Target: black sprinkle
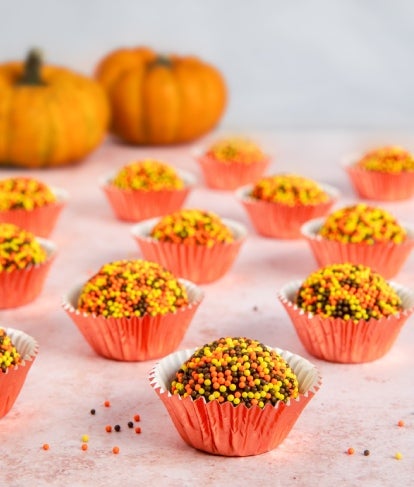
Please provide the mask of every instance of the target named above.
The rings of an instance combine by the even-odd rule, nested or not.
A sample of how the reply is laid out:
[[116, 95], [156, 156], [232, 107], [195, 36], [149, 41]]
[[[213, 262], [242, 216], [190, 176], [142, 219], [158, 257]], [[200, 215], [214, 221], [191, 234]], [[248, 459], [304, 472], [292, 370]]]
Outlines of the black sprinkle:
[[121, 430], [121, 426], [117, 424], [117, 425], [114, 426], [114, 430], [117, 432], [119, 432]]
[[364, 450], [363, 454], [365, 455], [363, 456], [369, 456], [370, 454], [370, 450], [366, 450], [368, 449]]
[[95, 415], [96, 411], [95, 409], [91, 409], [90, 412], [91, 415]]
[[128, 427], [131, 428], [133, 428], [133, 422], [131, 421], [128, 422]]

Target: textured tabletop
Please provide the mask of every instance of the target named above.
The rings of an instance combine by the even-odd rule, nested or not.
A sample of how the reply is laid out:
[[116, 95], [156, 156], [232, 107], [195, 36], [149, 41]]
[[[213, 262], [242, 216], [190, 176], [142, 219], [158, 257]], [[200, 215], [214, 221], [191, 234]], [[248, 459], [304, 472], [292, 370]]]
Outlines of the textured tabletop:
[[[372, 486], [411, 485], [414, 477], [414, 318], [407, 321], [391, 351], [379, 361], [358, 365], [333, 364], [312, 358], [302, 346], [277, 295], [278, 290], [289, 281], [303, 278], [317, 267], [306, 241], [285, 241], [263, 238], [256, 234], [244, 210], [232, 192], [208, 190], [188, 146], [169, 148], [134, 148], [107, 141], [87, 160], [77, 166], [27, 173], [49, 184], [67, 189], [71, 197], [51, 237], [58, 247], [58, 254], [41, 295], [30, 305], [0, 312], [1, 325], [21, 329], [39, 341], [39, 353], [21, 393], [9, 414], [0, 421], [1, 486], [44, 486], [166, 485], [170, 486], [256, 484], [267, 486], [289, 485], [306, 486]], [[224, 336], [250, 336], [263, 342], [304, 356], [318, 367], [322, 376], [322, 387], [305, 409], [284, 443], [277, 449], [256, 457], [236, 458], [215, 457], [190, 448], [179, 437], [166, 411], [149, 384], [148, 375], [156, 361], [125, 363], [104, 359], [94, 353], [61, 307], [61, 297], [74, 283], [85, 280], [103, 264], [112, 260], [142, 257], [130, 233], [131, 224], [116, 220], [98, 184], [99, 177], [133, 160], [147, 156], [160, 158], [179, 168], [192, 171], [199, 179], [185, 206], [208, 209], [247, 225], [248, 237], [232, 269], [219, 281], [202, 286], [205, 296], [179, 348], [191, 348]], [[340, 162], [343, 156], [382, 144], [398, 143], [413, 151], [412, 138], [396, 133], [381, 134], [332, 132], [275, 132], [253, 134], [274, 157], [268, 173], [285, 171], [296, 172], [337, 187], [343, 194], [336, 207], [357, 200]], [[380, 204], [400, 219], [414, 223], [414, 200]], [[413, 253], [395, 280], [414, 289], [414, 257]], [[88, 451], [81, 451], [82, 435], [89, 435]], [[0, 174], [4, 177], [28, 172], [6, 169]], [[105, 432], [105, 426], [121, 425], [121, 431]], [[141, 428], [141, 435], [126, 425], [130, 421]], [[355, 448], [354, 456], [346, 453], [349, 447]], [[120, 447], [117, 456], [111, 452], [114, 446]], [[135, 414], [140, 414], [140, 423], [134, 422]], [[46, 442], [50, 450], [41, 449]], [[399, 451], [403, 459], [394, 458]]]

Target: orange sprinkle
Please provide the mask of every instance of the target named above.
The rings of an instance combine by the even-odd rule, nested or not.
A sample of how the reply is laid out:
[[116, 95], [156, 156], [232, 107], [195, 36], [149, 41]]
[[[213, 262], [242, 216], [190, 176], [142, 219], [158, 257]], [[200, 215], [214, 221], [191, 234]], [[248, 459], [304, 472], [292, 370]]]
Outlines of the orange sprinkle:
[[81, 448], [84, 452], [85, 451], [88, 449], [88, 445], [85, 443], [84, 442], [81, 446]]
[[104, 402], [104, 406], [106, 407], [110, 407], [111, 405], [109, 400], [107, 400]]
[[108, 433], [112, 431], [112, 427], [111, 425], [107, 425], [105, 428], [106, 432], [108, 432]]
[[135, 429], [135, 433], [137, 434], [141, 434], [141, 428], [140, 427], [136, 427]]
[[49, 444], [46, 443], [42, 445], [42, 449], [45, 450], [49, 450], [50, 447]]
[[405, 422], [403, 420], [399, 420], [397, 424], [400, 428], [401, 427], [405, 426]]
[[138, 414], [137, 413], [134, 417], [134, 421], [137, 422], [141, 421], [140, 420], [140, 415]]
[[118, 446], [114, 446], [112, 449], [112, 451], [114, 454], [118, 454], [119, 452], [120, 451]]
[[348, 455], [353, 455], [355, 452], [354, 448], [350, 447], [347, 451]]

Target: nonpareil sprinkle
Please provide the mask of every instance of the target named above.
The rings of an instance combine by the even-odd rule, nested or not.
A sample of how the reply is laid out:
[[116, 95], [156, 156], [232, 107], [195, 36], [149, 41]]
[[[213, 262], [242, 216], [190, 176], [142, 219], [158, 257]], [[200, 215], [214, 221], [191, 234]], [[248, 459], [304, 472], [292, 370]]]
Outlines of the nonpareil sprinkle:
[[230, 137], [219, 140], [212, 145], [206, 153], [206, 155], [211, 157], [220, 162], [225, 164], [234, 163], [249, 164], [262, 161], [266, 158], [266, 156], [258, 145], [254, 142], [244, 137]]
[[31, 211], [35, 209], [56, 202], [56, 196], [47, 185], [35, 179], [26, 177], [13, 177], [6, 179], [0, 180], [0, 211], [15, 210], [21, 210]]
[[120, 432], [121, 430], [121, 426], [118, 424], [114, 426], [114, 430], [117, 432]]
[[134, 316], [141, 317], [147, 314], [151, 316], [162, 315], [173, 313], [182, 307], [188, 305], [189, 302], [185, 286], [175, 278], [173, 274], [157, 263], [141, 260], [122, 260], [106, 264], [84, 285], [79, 298], [77, 308], [81, 311], [110, 318], [125, 318]]
[[0, 223], [0, 272], [10, 272], [21, 269], [25, 269], [30, 266], [42, 263], [47, 259], [47, 254], [33, 234], [11, 223]]
[[13, 343], [11, 339], [7, 334], [5, 329], [0, 328], [0, 369], [3, 374], [11, 367], [18, 365], [21, 361], [21, 357], [19, 353]]
[[361, 203], [339, 209], [328, 216], [318, 233], [324, 238], [337, 241], [344, 243], [360, 243], [370, 245], [382, 242], [392, 242], [398, 245], [407, 239], [407, 232], [387, 210]]
[[346, 263], [327, 266], [309, 275], [299, 288], [294, 301], [297, 306], [307, 312], [326, 317], [340, 318], [347, 321], [351, 320], [357, 323], [361, 320], [378, 319], [395, 314], [403, 309], [402, 302], [396, 291], [392, 288], [382, 276], [365, 266]]
[[410, 171], [414, 171], [414, 158], [412, 154], [404, 148], [397, 146], [386, 146], [370, 151], [357, 162], [357, 166], [369, 171], [377, 171], [387, 173], [398, 173]]
[[329, 195], [322, 189], [318, 183], [310, 179], [294, 174], [281, 174], [265, 177], [256, 182], [251, 191], [250, 197], [258, 200], [290, 206], [303, 205], [315, 205], [329, 201]]
[[184, 183], [174, 168], [160, 161], [149, 159], [144, 160], [133, 162], [123, 167], [116, 175], [112, 182], [113, 185], [121, 189], [126, 190], [154, 191], [183, 189]]
[[117, 454], [121, 451], [120, 450], [118, 446], [114, 446], [112, 449], [112, 453]]
[[256, 340], [243, 337], [227, 337], [216, 340], [201, 347], [184, 363], [176, 373], [170, 387], [170, 392], [184, 397], [190, 397], [195, 400], [203, 397], [207, 402], [216, 400], [220, 403], [229, 402], [233, 405], [243, 404], [249, 408], [255, 406], [262, 408], [267, 404], [275, 405], [280, 401], [285, 402], [298, 396], [299, 385], [295, 374], [286, 361], [273, 350]]
[[183, 209], [162, 217], [149, 233], [151, 237], [162, 242], [167, 242], [188, 245], [201, 245], [209, 247], [219, 244], [230, 243], [235, 240], [231, 231], [223, 222], [219, 216], [212, 212], [198, 209]]

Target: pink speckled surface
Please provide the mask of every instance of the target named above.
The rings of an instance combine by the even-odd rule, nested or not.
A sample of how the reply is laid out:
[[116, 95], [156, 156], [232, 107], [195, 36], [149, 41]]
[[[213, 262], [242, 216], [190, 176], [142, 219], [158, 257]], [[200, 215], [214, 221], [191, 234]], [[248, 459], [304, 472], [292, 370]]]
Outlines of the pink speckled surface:
[[[20, 329], [36, 338], [41, 349], [13, 409], [0, 422], [1, 486], [55, 486], [160, 485], [179, 486], [202, 485], [234, 485], [234, 478], [243, 479], [243, 484], [315, 486], [345, 485], [352, 486], [412, 485], [414, 474], [414, 320], [410, 317], [392, 349], [384, 358], [371, 363], [356, 365], [331, 364], [310, 357], [301, 344], [276, 294], [287, 281], [303, 278], [317, 266], [305, 240], [288, 241], [263, 238], [256, 234], [242, 206], [232, 193], [206, 189], [199, 168], [191, 156], [192, 147], [140, 149], [108, 141], [81, 165], [48, 171], [29, 172], [48, 184], [68, 189], [70, 198], [51, 237], [58, 247], [58, 253], [41, 295], [32, 303], [21, 308], [0, 311], [1, 325]], [[212, 456], [189, 448], [178, 435], [164, 407], [149, 384], [148, 373], [156, 362], [124, 363], [104, 359], [95, 354], [61, 307], [61, 296], [81, 279], [85, 279], [101, 265], [114, 259], [140, 257], [140, 252], [130, 233], [131, 224], [116, 220], [98, 184], [99, 177], [133, 159], [149, 155], [161, 158], [177, 167], [191, 171], [199, 178], [185, 206], [206, 208], [245, 224], [250, 233], [232, 269], [220, 281], [202, 286], [205, 296], [179, 348], [191, 348], [224, 335], [247, 335], [271, 345], [300, 354], [318, 366], [323, 378], [323, 385], [304, 411], [284, 443], [274, 451], [256, 457], [230, 458]], [[379, 144], [398, 143], [413, 151], [412, 135], [393, 133], [304, 132], [251, 133], [274, 157], [268, 172], [285, 171], [297, 172], [337, 187], [343, 193], [336, 207], [357, 200], [341, 164], [341, 157]], [[380, 204], [402, 220], [414, 223], [414, 200]], [[414, 288], [414, 257], [413, 253], [394, 280], [408, 287]], [[140, 413], [142, 434], [138, 435], [126, 425], [136, 413]], [[105, 433], [105, 424], [118, 424], [123, 428], [120, 432]], [[28, 172], [4, 168], [0, 175], [4, 177]], [[89, 434], [89, 450], [81, 451], [81, 436]], [[117, 456], [110, 452], [115, 444], [121, 449]], [[353, 457], [345, 454], [348, 447], [356, 449]], [[49, 443], [50, 451], [41, 450], [42, 443]], [[395, 452], [402, 452], [402, 461], [394, 458]], [[104, 408], [103, 401], [111, 400], [111, 408]], [[362, 453], [366, 448], [372, 453], [367, 458]], [[398, 420], [406, 422], [404, 427], [397, 427]], [[96, 408], [96, 415], [90, 415], [90, 408]]]

